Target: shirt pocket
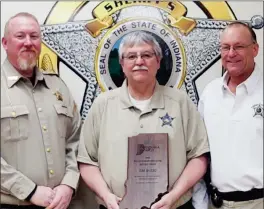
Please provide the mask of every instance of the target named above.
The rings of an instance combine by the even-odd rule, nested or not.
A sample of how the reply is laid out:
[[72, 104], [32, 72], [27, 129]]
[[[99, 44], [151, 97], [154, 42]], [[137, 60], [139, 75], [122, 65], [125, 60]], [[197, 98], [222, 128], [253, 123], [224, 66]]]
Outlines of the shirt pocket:
[[70, 127], [73, 117], [72, 109], [68, 106], [64, 104], [54, 104], [54, 107], [56, 111], [58, 118], [58, 126], [60, 137], [64, 138], [69, 134], [67, 134], [71, 129], [71, 127]]
[[13, 106], [1, 107], [1, 139], [5, 141], [6, 142], [14, 142], [27, 139], [28, 138], [29, 126], [29, 112], [28, 108], [24, 105], [15, 105], [17, 106]]

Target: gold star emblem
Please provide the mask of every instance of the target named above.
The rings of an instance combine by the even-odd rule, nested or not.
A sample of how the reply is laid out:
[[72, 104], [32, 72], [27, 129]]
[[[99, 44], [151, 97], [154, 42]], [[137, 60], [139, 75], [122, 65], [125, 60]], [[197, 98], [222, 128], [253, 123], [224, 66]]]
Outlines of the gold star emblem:
[[62, 94], [58, 91], [57, 91], [53, 94], [56, 96], [57, 100], [62, 101], [63, 101], [63, 99]]

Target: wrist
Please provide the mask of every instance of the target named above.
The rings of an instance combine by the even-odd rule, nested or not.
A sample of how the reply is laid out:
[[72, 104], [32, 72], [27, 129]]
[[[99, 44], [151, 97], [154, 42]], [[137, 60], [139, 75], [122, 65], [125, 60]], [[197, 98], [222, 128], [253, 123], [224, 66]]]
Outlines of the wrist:
[[171, 206], [175, 204], [180, 197], [178, 191], [174, 188], [167, 194], [168, 196], [168, 198], [171, 204]]
[[70, 191], [72, 191], [73, 194], [75, 190], [70, 186], [65, 184], [61, 184], [67, 187]]
[[101, 197], [104, 202], [106, 202], [106, 200], [107, 200], [109, 195], [112, 194], [107, 188], [106, 190], [101, 193]]
[[28, 198], [25, 198], [26, 201], [30, 201], [32, 197], [35, 193], [37, 189], [37, 185], [35, 185], [34, 189], [32, 191], [27, 197]]

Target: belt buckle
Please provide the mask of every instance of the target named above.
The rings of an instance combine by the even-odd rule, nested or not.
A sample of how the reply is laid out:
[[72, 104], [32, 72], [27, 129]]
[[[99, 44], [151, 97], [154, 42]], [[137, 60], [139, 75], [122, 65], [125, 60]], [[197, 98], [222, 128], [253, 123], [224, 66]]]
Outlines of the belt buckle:
[[223, 199], [218, 195], [218, 191], [216, 187], [213, 187], [212, 190], [211, 199], [212, 203], [216, 208], [220, 208], [223, 204]]

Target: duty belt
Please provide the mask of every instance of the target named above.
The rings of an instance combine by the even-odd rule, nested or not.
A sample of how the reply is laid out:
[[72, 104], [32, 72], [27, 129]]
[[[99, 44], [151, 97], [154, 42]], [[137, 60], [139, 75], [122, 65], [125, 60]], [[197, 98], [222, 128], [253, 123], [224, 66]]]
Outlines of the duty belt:
[[257, 189], [255, 188], [249, 191], [243, 191], [225, 192], [219, 192], [217, 188], [213, 186], [212, 186], [210, 194], [211, 195], [211, 199], [213, 204], [216, 208], [220, 208], [223, 204], [223, 200], [230, 201], [238, 202], [243, 201], [247, 201], [263, 198], [264, 194], [264, 192], [263, 188], [259, 189]]

